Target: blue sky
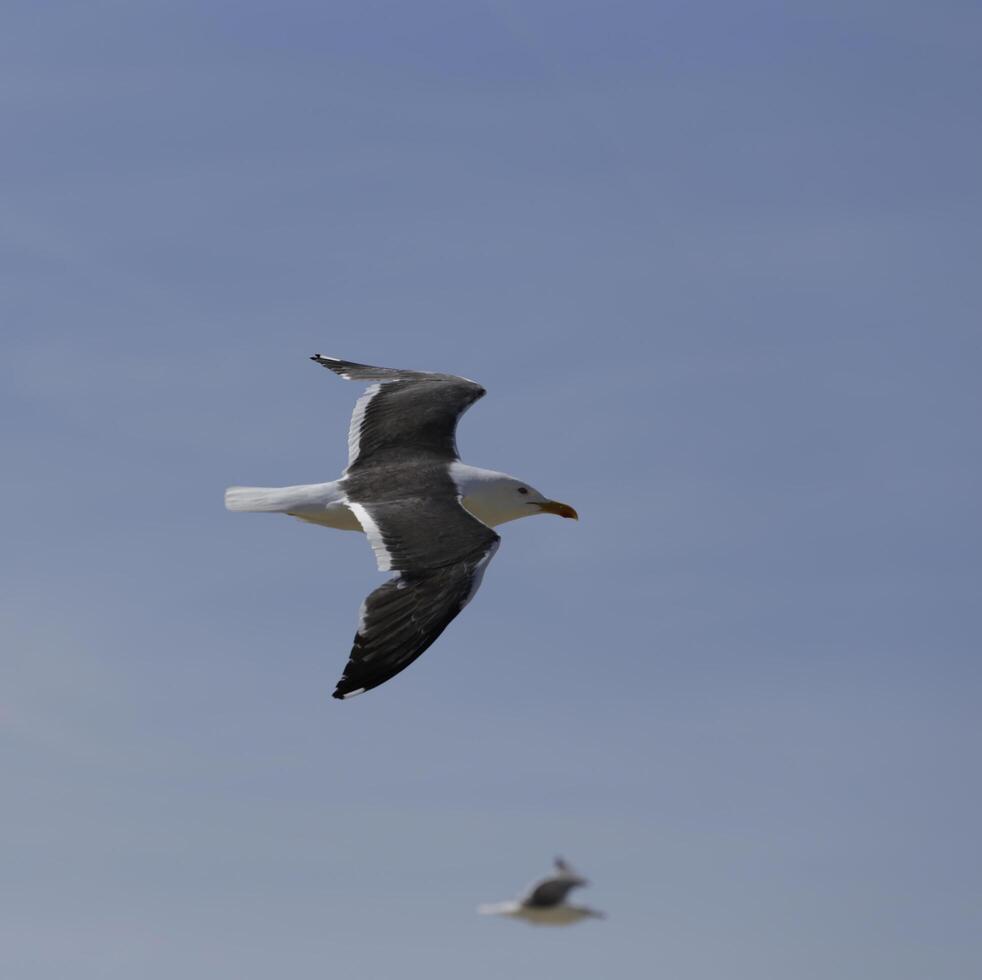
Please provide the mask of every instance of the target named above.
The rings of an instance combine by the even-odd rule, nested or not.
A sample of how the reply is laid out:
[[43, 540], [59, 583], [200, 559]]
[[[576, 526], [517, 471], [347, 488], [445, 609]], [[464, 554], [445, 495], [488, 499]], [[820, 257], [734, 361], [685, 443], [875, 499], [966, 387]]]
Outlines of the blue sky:
[[[901, 980], [971, 976], [982, 968], [979, 752], [980, 246], [979, 9], [970, 3], [286, 2], [8, 3], [0, 32], [3, 480], [3, 876], [0, 966], [17, 980], [320, 977], [664, 976], [679, 980]], [[273, 517], [224, 513], [223, 487], [324, 481], [343, 469], [347, 420], [358, 390], [305, 360], [316, 351], [374, 363], [463, 373], [489, 388], [460, 426], [464, 459], [513, 473], [580, 510], [579, 525], [546, 518], [510, 525], [477, 599], [420, 662], [381, 689], [343, 705], [331, 700], [364, 595], [381, 580], [364, 539]], [[477, 903], [507, 898], [547, 867], [562, 852], [594, 881], [584, 898], [609, 920], [551, 932], [474, 915]]]

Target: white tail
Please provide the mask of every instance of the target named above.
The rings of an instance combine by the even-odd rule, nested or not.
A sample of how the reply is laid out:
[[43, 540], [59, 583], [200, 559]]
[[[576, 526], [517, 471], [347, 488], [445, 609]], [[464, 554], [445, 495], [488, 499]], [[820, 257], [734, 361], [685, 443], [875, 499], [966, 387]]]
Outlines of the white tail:
[[348, 505], [344, 493], [337, 481], [329, 483], [272, 488], [250, 487], [229, 487], [225, 493], [225, 506], [230, 511], [285, 513], [305, 521], [332, 528], [362, 532], [362, 526]]
[[479, 905], [477, 909], [478, 913], [484, 915], [500, 915], [515, 916], [521, 907], [515, 901], [507, 901], [496, 903]]
[[284, 512], [288, 510], [292, 501], [289, 494], [284, 493], [284, 488], [274, 488], [240, 487], [236, 486], [228, 488], [225, 492], [225, 506], [229, 511], [252, 512]]

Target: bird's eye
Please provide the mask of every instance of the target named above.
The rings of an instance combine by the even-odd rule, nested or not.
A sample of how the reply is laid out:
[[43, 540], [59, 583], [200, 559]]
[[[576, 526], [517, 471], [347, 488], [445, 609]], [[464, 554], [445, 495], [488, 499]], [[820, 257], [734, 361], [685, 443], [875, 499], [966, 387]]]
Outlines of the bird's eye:
[[524, 487], [520, 487], [519, 489], [518, 487], [518, 493], [525, 495], [529, 493], [528, 489]]

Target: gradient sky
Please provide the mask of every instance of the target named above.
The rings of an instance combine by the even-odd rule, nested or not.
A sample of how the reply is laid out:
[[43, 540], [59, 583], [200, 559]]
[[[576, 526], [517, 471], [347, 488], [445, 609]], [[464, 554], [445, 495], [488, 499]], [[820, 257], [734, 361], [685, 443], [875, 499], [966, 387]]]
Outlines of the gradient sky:
[[[959, 980], [982, 973], [980, 619], [982, 139], [978, 123], [982, 11], [970, 2], [465, 2], [13, 2], [0, 22], [3, 505], [2, 666], [3, 781], [0, 973], [16, 980], [248, 980], [330, 978], [664, 977], [673, 980]], [[306, 360], [316, 351], [379, 364], [454, 372], [481, 380], [490, 393], [463, 420], [459, 439], [466, 461], [509, 471], [580, 510], [580, 524], [548, 518], [508, 525], [478, 598], [423, 659], [382, 688], [345, 704], [331, 700], [364, 595], [381, 581], [365, 539], [272, 516], [225, 513], [223, 487], [324, 481], [343, 469], [348, 416], [359, 390]], [[476, 916], [476, 904], [511, 897], [559, 852], [594, 881], [581, 896], [610, 919], [552, 931]]]

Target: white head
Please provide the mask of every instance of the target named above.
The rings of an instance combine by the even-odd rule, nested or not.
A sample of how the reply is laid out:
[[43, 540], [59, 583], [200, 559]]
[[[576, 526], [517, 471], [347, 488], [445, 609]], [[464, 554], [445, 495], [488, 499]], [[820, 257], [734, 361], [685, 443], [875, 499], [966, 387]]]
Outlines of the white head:
[[480, 469], [455, 462], [451, 468], [451, 474], [460, 492], [463, 505], [481, 521], [491, 527], [524, 517], [545, 513], [554, 514], [565, 518], [578, 519], [577, 513], [570, 505], [548, 498], [529, 484], [498, 472]]

